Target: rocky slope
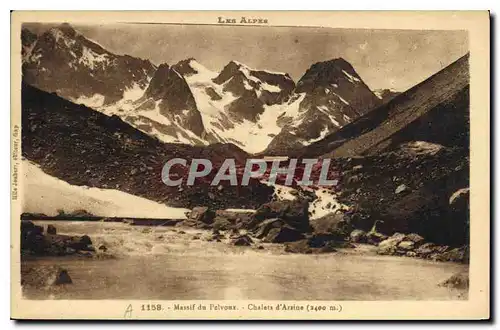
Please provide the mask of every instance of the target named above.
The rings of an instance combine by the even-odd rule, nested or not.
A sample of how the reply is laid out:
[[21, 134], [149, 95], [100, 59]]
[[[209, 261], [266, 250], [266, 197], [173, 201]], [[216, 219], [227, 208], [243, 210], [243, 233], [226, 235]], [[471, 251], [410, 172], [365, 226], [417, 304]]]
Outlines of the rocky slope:
[[[24, 157], [38, 165], [47, 174], [65, 181], [71, 185], [120, 190], [124, 192], [175, 207], [191, 207], [201, 205], [211, 205], [218, 208], [253, 208], [269, 200], [274, 192], [273, 188], [253, 180], [249, 186], [241, 187], [223, 186], [213, 187], [204, 182], [199, 181], [193, 186], [169, 187], [161, 181], [161, 172], [165, 161], [174, 158], [210, 158], [214, 164], [214, 172], [226, 158], [234, 158], [237, 164], [244, 164], [248, 154], [232, 144], [215, 144], [205, 147], [199, 147], [181, 144], [165, 144], [126, 123], [116, 116], [109, 117], [82, 105], [77, 105], [52, 94], [44, 92], [28, 85], [22, 85], [22, 153]], [[185, 174], [187, 168], [174, 168], [172, 172], [181, 175]]]
[[[55, 92], [67, 99], [95, 107], [116, 102], [127, 96], [126, 94], [135, 89], [142, 89], [146, 88], [156, 68], [150, 61], [132, 57], [127, 55], [117, 55], [108, 51], [95, 42], [88, 39], [74, 29], [68, 24], [63, 24], [47, 31], [41, 35], [32, 43], [30, 51], [24, 56], [23, 67], [23, 80], [27, 83], [49, 92]], [[23, 42], [34, 38], [30, 35], [25, 28], [22, 36]]]
[[314, 157], [335, 158], [334, 166], [341, 172], [339, 201], [351, 208], [345, 219], [355, 227], [366, 231], [373, 230], [390, 236], [396, 232], [415, 233], [434, 243], [456, 246], [468, 243], [469, 213], [469, 81], [468, 54], [420, 84], [396, 97], [391, 101], [367, 114], [324, 139], [301, 150], [300, 156], [307, 158]]
[[23, 61], [27, 59], [31, 54], [31, 52], [36, 41], [38, 37], [37, 35], [26, 28], [22, 28], [21, 33], [22, 54]]

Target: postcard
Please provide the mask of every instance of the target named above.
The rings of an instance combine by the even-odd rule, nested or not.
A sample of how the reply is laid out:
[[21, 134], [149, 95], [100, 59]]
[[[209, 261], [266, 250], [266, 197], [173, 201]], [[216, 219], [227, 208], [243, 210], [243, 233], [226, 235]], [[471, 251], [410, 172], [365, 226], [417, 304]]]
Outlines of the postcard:
[[489, 319], [490, 274], [489, 117], [489, 15], [488, 11], [272, 12], [166, 12], [57, 12], [13, 11], [12, 16], [11, 65], [12, 97], [11, 120], [11, 316], [15, 319], [107, 319], [304, 320]]

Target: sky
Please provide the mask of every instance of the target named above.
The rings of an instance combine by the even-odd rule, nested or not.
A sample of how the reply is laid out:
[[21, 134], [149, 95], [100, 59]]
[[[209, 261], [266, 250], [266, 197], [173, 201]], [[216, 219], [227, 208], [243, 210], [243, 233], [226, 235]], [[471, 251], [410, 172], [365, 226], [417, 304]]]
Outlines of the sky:
[[[89, 38], [97, 42], [113, 53], [124, 54], [147, 59], [158, 65], [164, 63], [172, 65], [181, 60], [192, 57], [211, 70], [219, 71], [231, 60], [239, 61], [253, 68], [289, 73], [294, 80], [298, 81], [308, 68], [315, 63], [341, 57], [351, 63], [359, 75], [372, 90], [387, 88], [403, 91], [426, 79], [468, 52], [468, 40], [467, 31], [344, 29], [293, 27], [196, 25], [140, 24], [109, 24], [107, 25], [72, 25], [79, 31]], [[43, 32], [48, 26], [33, 25], [28, 27], [38, 33]]]

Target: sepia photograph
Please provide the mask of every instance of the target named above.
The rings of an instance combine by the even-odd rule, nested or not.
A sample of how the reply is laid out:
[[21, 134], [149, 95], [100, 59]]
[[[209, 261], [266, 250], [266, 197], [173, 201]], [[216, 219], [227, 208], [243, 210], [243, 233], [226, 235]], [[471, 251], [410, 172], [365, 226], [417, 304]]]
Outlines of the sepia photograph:
[[[22, 20], [19, 25], [13, 72], [19, 72], [19, 109], [12, 114], [13, 157], [12, 198], [20, 212], [13, 214], [12, 234], [17, 244], [19, 300], [35, 302], [123, 300], [143, 300], [133, 310], [187, 312], [199, 309], [207, 311], [304, 311], [315, 308], [342, 313], [343, 301], [468, 301], [470, 297], [470, 266], [479, 260], [471, 252], [471, 219], [486, 225], [485, 239], [489, 238], [488, 219], [477, 220], [471, 213], [471, 71], [471, 37], [467, 29], [420, 29], [274, 25], [268, 13], [210, 13], [211, 24], [124, 20], [86, 22], [79, 19]], [[298, 304], [294, 301], [335, 301], [326, 306]], [[244, 301], [244, 308], [229, 302]]]

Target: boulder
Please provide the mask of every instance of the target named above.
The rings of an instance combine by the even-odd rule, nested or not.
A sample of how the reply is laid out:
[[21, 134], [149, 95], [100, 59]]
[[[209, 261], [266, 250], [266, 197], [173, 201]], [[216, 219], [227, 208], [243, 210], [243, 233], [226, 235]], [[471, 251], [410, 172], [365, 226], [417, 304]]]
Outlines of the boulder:
[[231, 224], [231, 226], [237, 227], [239, 228], [244, 227], [249, 223], [251, 218], [252, 218], [253, 213], [251, 212], [237, 212], [225, 210], [218, 210], [217, 209], [215, 218], [214, 223], [218, 221], [218, 219], [224, 219]]
[[57, 285], [70, 284], [73, 282], [67, 270], [58, 266], [21, 266], [21, 286], [29, 286], [41, 288], [44, 288]]
[[72, 280], [67, 270], [62, 268], [60, 268], [50, 274], [47, 279], [47, 283], [50, 285], [72, 284]]
[[398, 250], [402, 250], [407, 251], [413, 250], [415, 247], [415, 243], [411, 241], [405, 241], [407, 240], [400, 242], [397, 246]]
[[349, 236], [349, 240], [354, 243], [366, 243], [367, 239], [367, 235], [365, 231], [358, 229], [356, 229], [352, 231]]
[[271, 243], [280, 243], [297, 241], [303, 239], [304, 235], [298, 230], [287, 225], [285, 225], [278, 228], [272, 228], [265, 237], [263, 241]]
[[403, 192], [408, 191], [408, 187], [404, 184], [402, 184], [398, 186], [395, 191], [395, 194], [399, 194]]
[[352, 211], [347, 211], [343, 216], [346, 223], [348, 223], [351, 228], [361, 229], [362, 230], [368, 232], [372, 229], [374, 225], [374, 222], [373, 217], [365, 213], [356, 211], [354, 210], [350, 210]]
[[47, 233], [50, 234], [54, 235], [58, 233], [57, 232], [56, 227], [50, 224], [47, 227]]
[[377, 254], [386, 255], [392, 255], [396, 254], [398, 244], [402, 242], [404, 240], [405, 236], [404, 234], [400, 233], [395, 233], [394, 235], [387, 239], [379, 243], [377, 249]]
[[417, 247], [424, 243], [424, 239], [423, 237], [419, 235], [414, 233], [409, 233], [411, 234], [407, 234], [405, 238], [405, 241], [410, 241], [414, 243], [415, 245], [415, 247]]
[[25, 233], [32, 230], [35, 226], [33, 222], [31, 221], [23, 221], [25, 220], [21, 221], [21, 233]]
[[344, 240], [348, 235], [351, 229], [350, 225], [348, 223], [344, 218], [343, 214], [332, 214], [332, 213], [316, 219], [310, 221], [310, 223], [314, 233], [317, 234], [328, 235], [335, 236], [337, 240]]
[[253, 242], [253, 241], [250, 236], [246, 235], [242, 235], [232, 240], [232, 245], [237, 246], [251, 246]]
[[270, 219], [267, 219], [258, 224], [253, 231], [255, 233], [255, 237], [260, 238], [260, 239], [266, 237], [270, 230], [274, 228], [279, 228], [283, 226], [285, 224], [284, 221], [278, 218], [274, 218]]
[[78, 240], [79, 244], [86, 245], [84, 246], [92, 245], [92, 243], [91, 239], [88, 235], [85, 235], [81, 236]]
[[207, 207], [194, 207], [190, 213], [189, 214], [188, 219], [195, 222], [201, 222], [206, 224], [210, 224], [214, 222], [213, 221], [215, 217], [215, 212], [214, 212]]
[[453, 275], [449, 278], [443, 282], [438, 285], [440, 286], [447, 287], [457, 289], [468, 289], [469, 287], [469, 276], [468, 272], [462, 272]]
[[21, 252], [24, 254], [42, 254], [46, 247], [44, 240], [43, 227], [41, 226], [34, 225], [34, 223], [30, 221], [21, 221]]
[[311, 246], [311, 241], [308, 239], [303, 239], [301, 240], [285, 244], [284, 252], [295, 253], [306, 254], [329, 253], [336, 252], [337, 244], [348, 243], [346, 242], [342, 242], [330, 241], [326, 242], [323, 246], [317, 247]]
[[309, 203], [305, 200], [285, 200], [283, 201], [274, 201], [267, 203], [261, 205], [253, 215], [248, 225], [248, 229], [254, 228], [258, 224], [267, 219], [276, 218], [282, 219], [285, 223], [301, 232], [306, 232], [310, 230], [308, 209]]
[[290, 243], [286, 243], [284, 251], [290, 253], [310, 254], [313, 253], [313, 250], [309, 245], [307, 240], [303, 239], [295, 242]]
[[455, 248], [437, 255], [433, 258], [437, 261], [444, 261], [459, 262], [464, 263], [468, 261], [468, 248], [464, 247], [459, 247], [461, 248]]
[[80, 237], [74, 236], [76, 237], [71, 237], [68, 242], [68, 246], [77, 250], [84, 251], [94, 251], [94, 249], [92, 246], [92, 242], [89, 236], [88, 235], [84, 235]]
[[342, 248], [353, 247], [353, 245], [338, 237], [337, 235], [331, 234], [316, 234], [316, 233], [308, 238], [308, 243], [310, 247], [315, 248], [322, 248], [328, 246], [338, 248]]
[[380, 233], [371, 231], [372, 232], [368, 232], [366, 236], [367, 242], [368, 244], [377, 245], [388, 238], [388, 236]]
[[48, 234], [43, 237], [44, 245], [44, 250], [41, 254], [50, 255], [60, 255], [73, 254], [73, 251], [81, 251], [96, 252], [92, 245], [92, 242], [89, 236], [85, 235], [80, 237], [78, 236], [58, 235], [60, 234], [52, 235]]
[[228, 219], [217, 216], [216, 216], [213, 222], [212, 228], [218, 230], [227, 230], [231, 229], [233, 225], [232, 224]]

